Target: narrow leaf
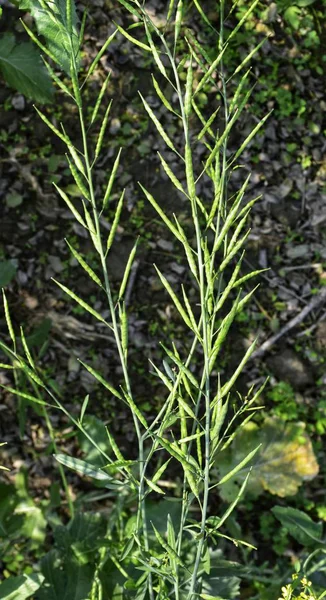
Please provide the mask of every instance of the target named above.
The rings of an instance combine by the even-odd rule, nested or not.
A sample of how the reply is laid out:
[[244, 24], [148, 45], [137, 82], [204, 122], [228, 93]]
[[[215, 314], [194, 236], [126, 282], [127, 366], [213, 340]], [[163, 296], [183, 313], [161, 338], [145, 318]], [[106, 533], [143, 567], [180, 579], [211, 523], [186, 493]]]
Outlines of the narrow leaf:
[[95, 318], [104, 323], [106, 323], [105, 319], [94, 309], [88, 304], [68, 288], [53, 278], [51, 279], [68, 295], [73, 299], [89, 313], [95, 317]]
[[155, 483], [149, 479], [148, 480], [145, 476], [145, 480], [147, 484], [151, 489], [157, 493], [162, 494], [160, 495], [165, 495], [165, 492]]
[[123, 205], [125, 190], [123, 190], [120, 197], [115, 213], [114, 219], [111, 228], [110, 233], [107, 240], [106, 249], [107, 253], [110, 249], [113, 243], [116, 232], [119, 222]]
[[10, 337], [13, 343], [15, 349], [16, 343], [16, 339], [14, 331], [12, 324], [9, 308], [7, 300], [4, 289], [2, 289], [3, 299], [4, 309], [6, 322]]
[[145, 44], [132, 36], [124, 29], [114, 21], [113, 22], [114, 24], [120, 33], [127, 39], [134, 44], [138, 46], [144, 50], [151, 52], [151, 47], [146, 44]]
[[155, 91], [165, 107], [171, 112], [175, 114], [177, 114], [170, 103], [164, 95], [158, 83], [153, 74], [152, 73], [152, 78]]
[[176, 307], [180, 315], [189, 328], [192, 330], [192, 326], [191, 322], [184, 309], [180, 301], [166, 278], [154, 264], [155, 268], [163, 285], [167, 291]]
[[157, 203], [151, 194], [142, 186], [140, 182], [138, 182], [147, 199], [167, 226], [169, 229], [178, 240], [183, 243], [184, 242], [184, 238], [166, 215], [165, 213]]
[[221, 485], [226, 482], [232, 477], [235, 475], [247, 465], [255, 455], [258, 451], [261, 448], [262, 444], [259, 444], [255, 449], [248, 453], [248, 455], [237, 465], [218, 482], [218, 485]]
[[[103, 205], [102, 210], [104, 210], [108, 203], [109, 202], [112, 189], [115, 178], [119, 164], [122, 148], [119, 149], [119, 150], [112, 169], [108, 183], [104, 196], [103, 201]], [[124, 195], [124, 190], [123, 193]]]
[[82, 360], [78, 359], [78, 360], [88, 372], [92, 374], [95, 378], [96, 379], [115, 396], [120, 399], [122, 399], [122, 397], [120, 393], [109, 383], [105, 380], [103, 376], [97, 371], [95, 369], [84, 362]]
[[102, 146], [104, 137], [106, 130], [110, 112], [111, 107], [112, 103], [112, 99], [111, 99], [105, 113], [101, 126], [96, 145], [95, 152], [95, 160], [97, 159], [101, 151]]
[[[95, 469], [93, 465], [89, 465], [86, 461], [79, 459], [63, 454], [55, 454], [54, 457], [58, 462], [82, 475], [85, 475], [92, 478], [100, 481], [112, 483], [113, 479], [103, 471], [99, 469]], [[122, 482], [116, 482], [117, 484]]]
[[80, 254], [73, 247], [69, 242], [67, 239], [65, 240], [71, 252], [76, 259], [82, 267], [95, 283], [100, 287], [102, 287], [102, 284], [99, 278], [89, 266]]
[[79, 420], [80, 424], [84, 423], [83, 422], [83, 419], [88, 405], [89, 399], [89, 394], [87, 394], [84, 399], [81, 409]]
[[69, 199], [66, 193], [53, 182], [53, 184], [61, 197], [67, 205], [70, 210], [78, 222], [87, 230], [87, 226], [85, 222], [80, 214]]
[[90, 121], [90, 125], [92, 125], [96, 119], [98, 112], [102, 102], [103, 97], [106, 91], [109, 79], [111, 75], [111, 72], [109, 72], [102, 85], [96, 102], [92, 113]]
[[144, 105], [145, 109], [156, 127], [160, 135], [165, 142], [168, 147], [178, 154], [178, 153], [169, 137], [165, 131], [163, 127], [150, 107], [147, 102], [143, 97], [139, 91], [139, 94]]
[[119, 291], [119, 299], [121, 299], [124, 295], [128, 280], [135, 256], [137, 248], [139, 242], [139, 238], [138, 237], [132, 249], [128, 258], [127, 265], [126, 265], [123, 277]]
[[19, 390], [14, 389], [10, 387], [5, 386], [1, 384], [0, 383], [0, 387], [7, 391], [13, 394], [28, 400], [34, 403], [39, 404], [45, 406], [50, 406], [50, 404], [36, 397], [26, 393]]

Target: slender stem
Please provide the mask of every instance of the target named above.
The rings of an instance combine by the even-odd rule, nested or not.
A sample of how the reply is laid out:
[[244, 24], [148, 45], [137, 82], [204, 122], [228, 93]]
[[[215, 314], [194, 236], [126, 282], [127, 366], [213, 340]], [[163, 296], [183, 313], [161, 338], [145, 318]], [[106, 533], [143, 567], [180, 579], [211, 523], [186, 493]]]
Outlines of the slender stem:
[[[73, 519], [75, 514], [73, 501], [71, 495], [63, 466], [58, 462], [58, 468], [62, 481], [63, 488], [65, 493], [68, 505], [71, 519]], [[55, 438], [55, 436], [51, 421], [49, 417], [48, 412], [46, 406], [42, 406], [42, 410], [43, 414], [50, 437], [53, 447], [55, 453], [57, 454], [58, 450]], [[30, 378], [30, 382], [32, 386], [36, 396], [41, 400], [41, 395], [38, 387], [34, 381]], [[16, 369], [14, 369], [14, 376], [16, 380]]]
[[[74, 506], [68, 484], [63, 466], [58, 462], [58, 467], [62, 481], [63, 486], [66, 496], [69, 508], [71, 518], [73, 519], [75, 514]], [[57, 446], [56, 444], [54, 432], [51, 421], [48, 414], [46, 407], [43, 407], [43, 412], [46, 423], [50, 436], [53, 446], [54, 450], [57, 455], [58, 452]]]
[[[210, 458], [210, 421], [211, 417], [210, 402], [209, 352], [209, 333], [206, 296], [206, 292], [205, 273], [201, 242], [202, 240], [202, 234], [198, 217], [196, 198], [193, 198], [190, 190], [188, 189], [192, 207], [193, 220], [195, 228], [197, 252], [197, 259], [199, 276], [200, 302], [202, 321], [204, 364], [205, 392], [205, 446], [204, 469], [204, 490], [202, 506], [201, 532], [201, 538], [198, 545], [190, 589], [188, 596], [189, 600], [193, 600], [198, 584], [198, 572], [204, 544], [204, 537], [208, 506], [209, 488]], [[164, 40], [164, 44], [173, 69], [184, 130], [185, 144], [190, 146], [190, 138], [188, 120], [186, 117], [179, 76], [175, 62]], [[181, 544], [180, 538], [178, 543]]]
[[[119, 328], [109, 280], [104, 249], [101, 237], [99, 215], [96, 204], [93, 182], [91, 163], [89, 157], [88, 142], [82, 106], [79, 106], [79, 117], [83, 143], [83, 150], [86, 170], [87, 180], [89, 188], [90, 198], [95, 223], [95, 227], [98, 244], [98, 251], [100, 258], [104, 279], [104, 283], [110, 311], [115, 340], [122, 368], [127, 393], [132, 399], [132, 392], [126, 360], [122, 347], [119, 332]], [[139, 508], [137, 522], [139, 527], [141, 519], [142, 525], [145, 551], [149, 551], [149, 545], [145, 503], [144, 492], [144, 486], [145, 482], [143, 474], [144, 452], [143, 438], [141, 433], [140, 426], [137, 416], [132, 412], [133, 419], [138, 441], [139, 476], [140, 480], [138, 492], [138, 504]], [[154, 595], [152, 581], [152, 575], [149, 573], [149, 589], [150, 599], [154, 600]], [[73, 54], [73, 67], [75, 71], [75, 76], [78, 81], [78, 71], [75, 59]]]

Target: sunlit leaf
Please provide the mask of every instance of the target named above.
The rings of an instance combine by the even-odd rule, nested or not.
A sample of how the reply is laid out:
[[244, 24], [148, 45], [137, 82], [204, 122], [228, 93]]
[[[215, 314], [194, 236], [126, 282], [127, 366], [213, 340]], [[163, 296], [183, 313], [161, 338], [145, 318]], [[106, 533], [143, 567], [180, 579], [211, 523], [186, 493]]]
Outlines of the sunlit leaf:
[[103, 470], [99, 469], [90, 464], [83, 460], [79, 459], [63, 454], [55, 454], [54, 456], [58, 462], [82, 475], [101, 481], [104, 485], [110, 489], [115, 489], [120, 487], [124, 484], [122, 482], [117, 480], [106, 474]]
[[31, 575], [23, 575], [15, 577], [11, 577], [0, 584], [0, 600], [24, 600], [31, 597], [38, 590], [44, 579], [43, 575], [37, 574]]
[[66, 4], [66, 0], [55, 0], [51, 2], [51, 12], [42, 7], [38, 0], [31, 0], [30, 5], [31, 12], [36, 24], [39, 35], [43, 36], [46, 46], [55, 58], [58, 64], [61, 65], [65, 72], [69, 73], [71, 61], [71, 50], [73, 49], [76, 61], [78, 64], [79, 42], [77, 28], [78, 22], [74, 2], [72, 8], [72, 34], [70, 35], [67, 21]]
[[264, 491], [283, 497], [296, 494], [299, 487], [305, 480], [309, 480], [316, 476], [319, 470], [317, 461], [313, 451], [311, 442], [305, 431], [305, 425], [301, 423], [287, 423], [276, 417], [267, 417], [261, 426], [249, 421], [237, 434], [232, 445], [218, 456], [218, 468], [222, 478], [239, 463], [260, 443], [261, 447], [253, 461], [237, 473], [236, 477], [220, 487], [220, 493], [225, 500], [231, 501], [236, 497], [251, 465], [253, 468], [247, 484], [246, 492], [256, 497]]

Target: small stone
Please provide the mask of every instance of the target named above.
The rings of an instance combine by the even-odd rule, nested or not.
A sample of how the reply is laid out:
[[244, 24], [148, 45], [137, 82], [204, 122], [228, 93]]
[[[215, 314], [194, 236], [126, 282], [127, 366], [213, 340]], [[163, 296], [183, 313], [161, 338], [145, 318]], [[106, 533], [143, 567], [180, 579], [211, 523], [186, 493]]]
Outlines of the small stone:
[[64, 268], [64, 266], [61, 260], [58, 256], [55, 256], [49, 255], [48, 258], [50, 264], [53, 270], [57, 273], [61, 273]]
[[165, 240], [161, 238], [157, 242], [157, 246], [163, 250], [168, 252], [172, 252], [173, 250], [173, 243], [169, 241]]
[[121, 127], [121, 123], [119, 119], [117, 118], [113, 118], [111, 121], [109, 129], [109, 132], [113, 135], [115, 135], [119, 131]]
[[314, 376], [312, 368], [308, 363], [303, 361], [297, 353], [290, 349], [286, 349], [267, 359], [268, 366], [278, 380], [288, 382], [296, 390], [301, 390], [313, 384]]
[[12, 106], [18, 111], [23, 111], [25, 108], [25, 99], [23, 95], [21, 94], [15, 94], [12, 99]]

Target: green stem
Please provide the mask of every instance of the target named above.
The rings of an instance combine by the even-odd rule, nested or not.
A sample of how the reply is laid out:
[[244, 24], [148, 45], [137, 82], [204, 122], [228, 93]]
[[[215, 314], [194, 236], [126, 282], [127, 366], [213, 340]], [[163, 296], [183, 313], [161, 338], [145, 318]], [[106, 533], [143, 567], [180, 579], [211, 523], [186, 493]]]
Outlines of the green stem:
[[[209, 339], [207, 312], [206, 295], [205, 273], [201, 243], [202, 237], [198, 216], [196, 199], [192, 196], [191, 191], [188, 187], [188, 192], [191, 201], [193, 218], [195, 229], [197, 252], [197, 260], [199, 276], [200, 302], [202, 321], [203, 344], [204, 360], [205, 398], [205, 441], [204, 474], [204, 489], [202, 506], [201, 533], [201, 538], [198, 545], [195, 562], [188, 599], [192, 600], [198, 586], [198, 572], [204, 544], [204, 535], [207, 516], [209, 491], [210, 453], [210, 421], [211, 417], [210, 404], [210, 388], [209, 365]], [[165, 45], [166, 49], [174, 74], [181, 113], [184, 130], [185, 144], [190, 146], [190, 138], [188, 122], [185, 111], [179, 76], [174, 60], [166, 44]], [[202, 395], [202, 391], [199, 398], [199, 402]]]
[[[74, 506], [67, 480], [65, 473], [64, 468], [62, 464], [58, 463], [58, 468], [62, 481], [63, 488], [65, 493], [69, 509], [71, 519], [73, 519], [75, 514]], [[48, 412], [45, 406], [42, 406], [43, 414], [47, 427], [54, 450], [57, 455], [58, 451], [55, 436], [51, 421], [49, 417]], [[41, 395], [39, 389], [34, 381], [30, 379], [33, 388], [36, 396], [41, 400]]]
[[[62, 481], [63, 486], [66, 496], [69, 508], [70, 516], [73, 520], [75, 513], [74, 506], [68, 484], [64, 469], [62, 465], [58, 462], [58, 467], [59, 471]], [[43, 406], [43, 412], [46, 423], [50, 436], [53, 446], [54, 450], [57, 455], [58, 452], [57, 446], [56, 444], [54, 432], [51, 421], [48, 414], [47, 409]]]
[[[93, 182], [91, 164], [89, 158], [88, 144], [82, 106], [79, 106], [79, 117], [83, 143], [83, 150], [86, 170], [87, 180], [89, 188], [90, 198], [95, 223], [95, 227], [98, 244], [98, 248], [104, 279], [104, 283], [110, 311], [115, 340], [122, 368], [127, 393], [132, 399], [132, 393], [126, 360], [122, 347], [119, 332], [119, 328], [116, 316], [108, 274], [104, 249], [102, 243], [99, 216], [96, 204]], [[140, 481], [138, 495], [139, 508], [137, 521], [139, 526], [141, 519], [143, 532], [145, 550], [149, 551], [149, 546], [145, 503], [144, 496], [144, 479], [143, 475], [144, 449], [143, 440], [138, 419], [136, 415], [132, 412], [133, 419], [138, 441], [139, 463], [139, 473]], [[152, 577], [150, 573], [149, 578], [149, 591], [151, 600], [154, 600], [154, 595], [152, 583]], [[75, 76], [78, 82], [78, 70], [76, 64], [75, 58], [73, 58], [73, 67], [75, 71]]]

